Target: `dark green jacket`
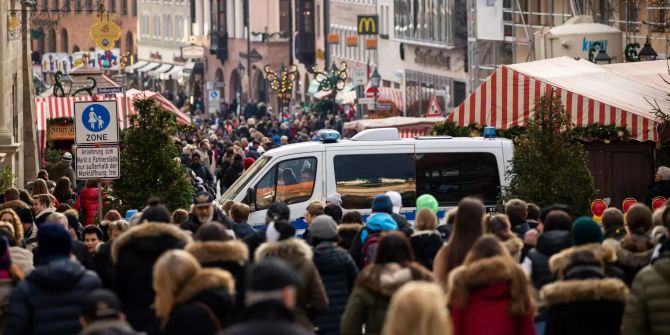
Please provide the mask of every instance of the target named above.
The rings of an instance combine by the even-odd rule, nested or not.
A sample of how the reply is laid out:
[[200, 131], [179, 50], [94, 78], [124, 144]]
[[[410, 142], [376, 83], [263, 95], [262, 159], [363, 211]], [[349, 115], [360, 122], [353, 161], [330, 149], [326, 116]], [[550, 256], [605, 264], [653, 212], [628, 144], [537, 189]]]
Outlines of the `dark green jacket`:
[[622, 335], [643, 335], [647, 334], [652, 335], [670, 334], [670, 290], [670, 252], [664, 252], [653, 264], [646, 267], [638, 273], [633, 282], [628, 301], [625, 310], [622, 325]]

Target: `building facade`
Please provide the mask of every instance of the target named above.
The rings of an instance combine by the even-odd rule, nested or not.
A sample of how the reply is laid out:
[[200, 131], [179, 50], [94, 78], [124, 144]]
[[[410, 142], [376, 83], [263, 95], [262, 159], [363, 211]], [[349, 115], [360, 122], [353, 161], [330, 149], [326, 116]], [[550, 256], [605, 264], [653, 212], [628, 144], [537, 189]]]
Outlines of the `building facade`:
[[13, 173], [16, 184], [22, 187], [26, 182], [35, 178], [38, 169], [34, 111], [32, 84], [32, 70], [31, 66], [28, 19], [28, 8], [22, 6], [20, 0], [8, 0], [0, 2], [0, 26], [9, 28], [0, 32], [0, 66], [0, 168], [10, 167]]

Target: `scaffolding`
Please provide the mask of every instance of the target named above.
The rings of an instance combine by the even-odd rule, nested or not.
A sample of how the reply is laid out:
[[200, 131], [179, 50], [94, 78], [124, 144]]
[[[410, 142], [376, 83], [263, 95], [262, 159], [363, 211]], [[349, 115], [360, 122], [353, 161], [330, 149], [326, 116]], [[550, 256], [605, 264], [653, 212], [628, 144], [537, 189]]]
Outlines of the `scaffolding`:
[[544, 27], [553, 27], [564, 23], [573, 16], [582, 15], [589, 15], [593, 17], [593, 21], [615, 27], [621, 30], [625, 38], [624, 45], [637, 42], [642, 45], [647, 37], [651, 39], [653, 48], [659, 53], [659, 58], [665, 58], [668, 53], [668, 17], [670, 6], [670, 0], [650, 0], [646, 1], [632, 0], [503, 0], [503, 21], [504, 37], [502, 41], [484, 40], [477, 38], [477, 0], [467, 0], [467, 26], [468, 43], [467, 62], [468, 78], [467, 89], [469, 93], [475, 89], [502, 64], [508, 64], [535, 61], [533, 34]]

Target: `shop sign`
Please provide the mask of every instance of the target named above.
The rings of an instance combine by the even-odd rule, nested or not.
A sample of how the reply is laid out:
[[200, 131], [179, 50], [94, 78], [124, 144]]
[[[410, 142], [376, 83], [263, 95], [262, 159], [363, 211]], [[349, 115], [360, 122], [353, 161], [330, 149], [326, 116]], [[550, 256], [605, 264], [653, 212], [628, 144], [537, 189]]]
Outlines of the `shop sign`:
[[114, 46], [121, 36], [121, 28], [114, 22], [109, 20], [109, 15], [107, 12], [107, 15], [103, 14], [99, 17], [98, 21], [90, 28], [90, 35], [91, 39], [95, 42], [97, 47], [104, 50], [110, 50], [114, 48]]
[[150, 52], [149, 57], [150, 59], [155, 60], [162, 60], [162, 55], [157, 51], [155, 52]]
[[201, 46], [192, 45], [190, 46], [186, 46], [181, 48], [181, 57], [185, 59], [203, 59], [205, 56], [205, 48]]
[[444, 51], [434, 52], [430, 49], [415, 48], [415, 63], [422, 65], [436, 67], [446, 68], [447, 70], [451, 70], [451, 66], [450, 62], [451, 58], [450, 56], [446, 55]]
[[73, 140], [75, 139], [74, 123], [51, 123], [48, 127], [48, 138], [50, 141]]
[[357, 18], [358, 27], [357, 31], [358, 35], [378, 35], [378, 15], [358, 15]]

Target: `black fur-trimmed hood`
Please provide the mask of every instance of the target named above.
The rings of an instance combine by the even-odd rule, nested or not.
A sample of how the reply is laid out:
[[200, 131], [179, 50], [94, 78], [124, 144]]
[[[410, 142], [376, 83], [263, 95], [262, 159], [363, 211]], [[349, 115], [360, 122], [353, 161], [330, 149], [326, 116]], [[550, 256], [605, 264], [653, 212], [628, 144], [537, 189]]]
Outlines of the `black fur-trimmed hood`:
[[573, 247], [564, 250], [552, 256], [549, 261], [549, 266], [552, 273], [558, 277], [561, 278], [564, 272], [569, 265], [571, 265], [571, 258], [574, 253], [578, 251], [589, 251], [599, 260], [604, 264], [613, 263], [617, 261], [616, 253], [612, 247], [607, 245], [603, 245], [599, 243], [592, 243]]
[[257, 262], [263, 259], [271, 257], [278, 257], [298, 265], [302, 264], [306, 260], [312, 261], [313, 255], [312, 248], [304, 241], [293, 237], [285, 240], [273, 242], [267, 242], [261, 245], [255, 252], [255, 259]]
[[610, 279], [596, 279], [576, 280], [558, 281], [547, 285], [542, 288], [540, 295], [544, 302], [549, 306], [554, 305], [581, 301], [600, 300], [607, 300], [625, 303], [628, 297], [629, 292], [624, 282], [618, 279], [608, 278]]
[[9, 208], [13, 209], [18, 208], [26, 209], [30, 209], [30, 206], [28, 205], [24, 202], [20, 200], [12, 200], [2, 203], [0, 206], [0, 210], [3, 209]]
[[[625, 266], [636, 268], [640, 268], [648, 265], [654, 250], [652, 242], [651, 244], [651, 239], [635, 241], [639, 237], [631, 236], [627, 236], [619, 241], [612, 239], [605, 240], [604, 244], [614, 249], [618, 263]], [[639, 248], [631, 247], [634, 245]]]
[[[167, 237], [182, 241], [184, 245], [185, 245], [191, 242], [191, 237], [186, 233], [177, 227], [171, 224], [146, 222], [131, 228], [119, 236], [112, 244], [112, 259], [114, 263], [116, 263], [121, 249], [142, 238], [152, 238]], [[147, 247], [151, 247], [150, 243], [148, 243]]]
[[210, 241], [204, 242], [196, 241], [188, 245], [185, 250], [192, 254], [201, 264], [217, 262], [235, 262], [241, 265], [247, 264], [249, 255], [248, 248], [245, 243], [237, 240], [224, 241], [226, 242], [214, 241]]

